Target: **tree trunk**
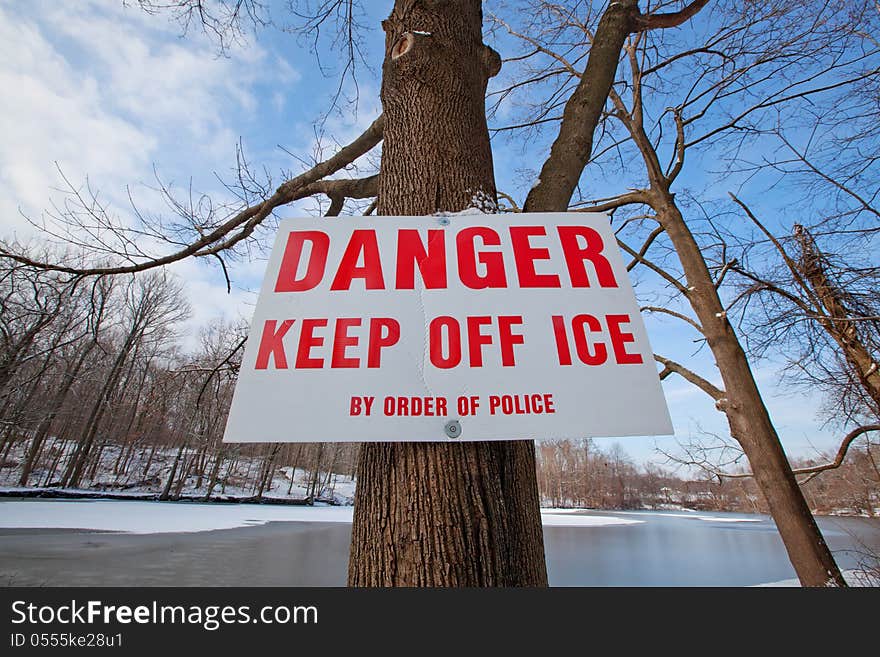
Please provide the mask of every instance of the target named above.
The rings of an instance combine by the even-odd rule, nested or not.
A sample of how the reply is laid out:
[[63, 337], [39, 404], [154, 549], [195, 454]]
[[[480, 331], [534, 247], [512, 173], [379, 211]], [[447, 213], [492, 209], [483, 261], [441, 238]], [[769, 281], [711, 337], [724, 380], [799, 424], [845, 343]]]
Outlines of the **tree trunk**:
[[142, 478], [146, 479], [148, 476], [150, 466], [151, 467], [157, 448], [157, 443], [153, 442], [151, 446], [149, 455], [146, 463], [143, 469]]
[[317, 484], [319, 477], [320, 467], [322, 462], [325, 445], [324, 443], [318, 443], [315, 449], [315, 457], [312, 468], [310, 472], [306, 498], [313, 504], [315, 499], [319, 493], [317, 490]]
[[592, 154], [594, 132], [606, 104], [609, 92], [614, 82], [619, 59], [626, 39], [632, 31], [635, 18], [639, 13], [637, 0], [620, 0], [609, 4], [599, 21], [591, 47], [586, 66], [578, 85], [565, 105], [558, 135], [544, 164], [537, 182], [529, 193], [524, 205], [524, 212], [565, 211], [584, 169]]
[[161, 493], [158, 499], [161, 501], [168, 501], [171, 497], [171, 489], [183, 456], [185, 450], [187, 446], [187, 440], [184, 438], [181, 443], [177, 453], [167, 480]]
[[137, 327], [133, 326], [115, 359], [92, 408], [81, 437], [68, 463], [62, 479], [64, 486], [75, 487], [79, 485], [99, 427], [104, 416], [109, 407], [112, 395], [116, 389], [126, 360], [137, 338]]
[[208, 481], [207, 487], [204, 498], [204, 502], [209, 500], [218, 482], [220, 469], [223, 461], [225, 457], [226, 449], [224, 444], [221, 444], [215, 455]]
[[259, 483], [258, 489], [255, 495], [255, 499], [261, 500], [264, 493], [271, 482], [275, 467], [275, 460], [282, 443], [276, 443], [271, 448], [268, 455], [264, 460], [264, 464]]
[[[536, 478], [534, 442], [528, 441], [460, 443], [371, 443], [363, 445], [358, 467], [348, 584], [357, 586], [546, 586], [546, 574]], [[485, 115], [486, 81], [500, 69], [500, 57], [482, 42], [482, 14], [479, 0], [423, 0], [417, 3], [398, 0], [390, 17], [382, 23], [387, 36], [381, 95], [386, 119], [379, 184], [378, 213], [386, 215], [429, 215], [438, 211], [456, 211], [495, 200], [494, 172]]]
[[56, 438], [52, 447], [56, 452], [55, 456], [53, 457], [49, 466], [46, 470], [46, 474], [42, 482], [42, 486], [49, 486], [51, 483], [60, 462], [65, 453], [65, 442], [57, 438]]
[[794, 235], [800, 250], [799, 266], [806, 282], [827, 313], [827, 317], [820, 315], [818, 321], [830, 336], [836, 341], [852, 371], [870, 400], [871, 411], [880, 418], [880, 371], [873, 355], [860, 335], [858, 324], [859, 315], [851, 312], [848, 306], [845, 292], [837, 287], [827, 273], [824, 254], [818, 248], [808, 230], [797, 223], [794, 228]]
[[286, 495], [290, 496], [292, 492], [292, 488], [295, 482], [296, 469], [300, 459], [303, 447], [301, 443], [297, 447], [296, 454], [291, 463], [291, 477]]
[[847, 586], [803, 496], [756, 384], [747, 359], [720, 302], [713, 280], [697, 244], [668, 190], [653, 204], [683, 266], [688, 286], [688, 298], [698, 318], [723, 380], [726, 397], [717, 401], [718, 408], [726, 414], [732, 435], [742, 446], [751, 466], [756, 482], [765, 498], [796, 573], [804, 586]]

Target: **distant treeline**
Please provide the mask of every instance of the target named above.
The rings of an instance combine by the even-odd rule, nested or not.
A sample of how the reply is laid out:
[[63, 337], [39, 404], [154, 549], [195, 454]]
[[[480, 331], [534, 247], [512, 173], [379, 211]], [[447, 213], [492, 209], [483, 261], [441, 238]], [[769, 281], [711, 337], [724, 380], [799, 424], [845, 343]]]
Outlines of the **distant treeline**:
[[[245, 324], [218, 323], [203, 330], [197, 347], [184, 352], [177, 332], [189, 313], [178, 285], [166, 275], [153, 273], [136, 277], [99, 278], [89, 282], [18, 268], [0, 270], [0, 484], [11, 486], [151, 491], [166, 499], [228, 495], [260, 498], [266, 495], [346, 502], [350, 495], [339, 495], [335, 487], [339, 477], [350, 481], [356, 472], [357, 444], [223, 444], [222, 438], [246, 331]], [[692, 477], [651, 465], [637, 467], [619, 446], [602, 452], [590, 440], [537, 443], [540, 496], [545, 505], [599, 508], [654, 508], [677, 505], [700, 509], [766, 512], [766, 506], [751, 478]], [[844, 465], [810, 480], [803, 486], [809, 502], [817, 512], [874, 514], [880, 506], [877, 496], [880, 480], [878, 447], [852, 447]]]
[[[542, 503], [548, 506], [608, 509], [651, 509], [681, 507], [704, 510], [768, 513], [766, 502], [751, 477], [737, 476], [719, 476], [706, 472], [699, 478], [690, 477], [652, 464], [637, 466], [619, 445], [602, 451], [591, 440], [538, 443], [538, 481]], [[841, 467], [826, 471], [802, 483], [804, 494], [814, 512], [820, 514], [846, 514], [874, 516], [880, 514], [880, 446], [869, 443], [862, 446], [853, 446]], [[816, 461], [802, 460], [792, 464], [796, 469], [818, 465]]]
[[320, 444], [233, 445], [221, 443], [246, 328], [243, 324], [219, 323], [202, 331], [198, 347], [184, 354], [177, 331], [189, 314], [181, 289], [170, 276], [154, 273], [132, 278], [107, 276], [91, 282], [67, 281], [56, 275], [17, 268], [0, 271], [0, 480], [4, 485], [154, 491], [166, 500], [199, 492], [207, 498], [230, 489], [241, 495], [260, 497], [272, 488], [279, 468], [298, 469], [307, 479], [302, 495], [312, 499], [321, 497], [333, 479], [327, 474], [353, 476], [357, 449], [353, 444], [326, 445]]

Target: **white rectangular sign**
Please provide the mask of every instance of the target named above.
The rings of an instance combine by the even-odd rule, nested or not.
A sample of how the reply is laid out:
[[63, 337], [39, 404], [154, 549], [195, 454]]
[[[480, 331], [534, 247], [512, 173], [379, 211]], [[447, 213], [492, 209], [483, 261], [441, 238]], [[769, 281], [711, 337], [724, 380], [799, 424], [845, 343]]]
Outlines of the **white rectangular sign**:
[[604, 214], [557, 214], [417, 216], [285, 220], [280, 225], [252, 323], [223, 441], [230, 442], [409, 441], [489, 440], [671, 434], [672, 427], [644, 326], [613, 232]]

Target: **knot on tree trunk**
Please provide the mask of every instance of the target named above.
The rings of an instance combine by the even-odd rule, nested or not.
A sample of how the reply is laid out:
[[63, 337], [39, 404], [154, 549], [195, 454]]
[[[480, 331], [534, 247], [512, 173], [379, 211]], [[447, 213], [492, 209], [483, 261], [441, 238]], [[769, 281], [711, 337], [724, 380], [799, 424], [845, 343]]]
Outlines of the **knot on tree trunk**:
[[500, 55], [492, 48], [484, 44], [483, 49], [482, 57], [487, 76], [489, 78], [493, 77], [499, 73], [502, 65], [502, 61]]
[[723, 397], [716, 400], [715, 405], [716, 409], [722, 412], [726, 412], [734, 410], [738, 408], [737, 403], [731, 402], [727, 397]]
[[396, 60], [410, 51], [415, 43], [415, 35], [411, 32], [405, 32], [398, 37], [391, 50], [390, 54], [391, 60]]

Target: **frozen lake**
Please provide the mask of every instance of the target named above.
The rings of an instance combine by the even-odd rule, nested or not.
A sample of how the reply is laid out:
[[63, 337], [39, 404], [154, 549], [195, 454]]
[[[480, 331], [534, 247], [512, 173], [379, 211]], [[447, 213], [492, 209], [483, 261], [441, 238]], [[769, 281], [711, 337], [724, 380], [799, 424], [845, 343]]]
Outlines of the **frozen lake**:
[[[345, 584], [352, 508], [162, 503], [137, 501], [9, 500], [0, 502], [0, 585], [199, 586], [337, 586]], [[550, 583], [556, 586], [742, 586], [784, 581], [795, 577], [774, 525], [766, 516], [701, 512], [544, 511], [543, 518]], [[880, 521], [857, 518], [819, 518], [820, 526], [842, 569], [856, 568], [865, 549], [880, 554]]]

